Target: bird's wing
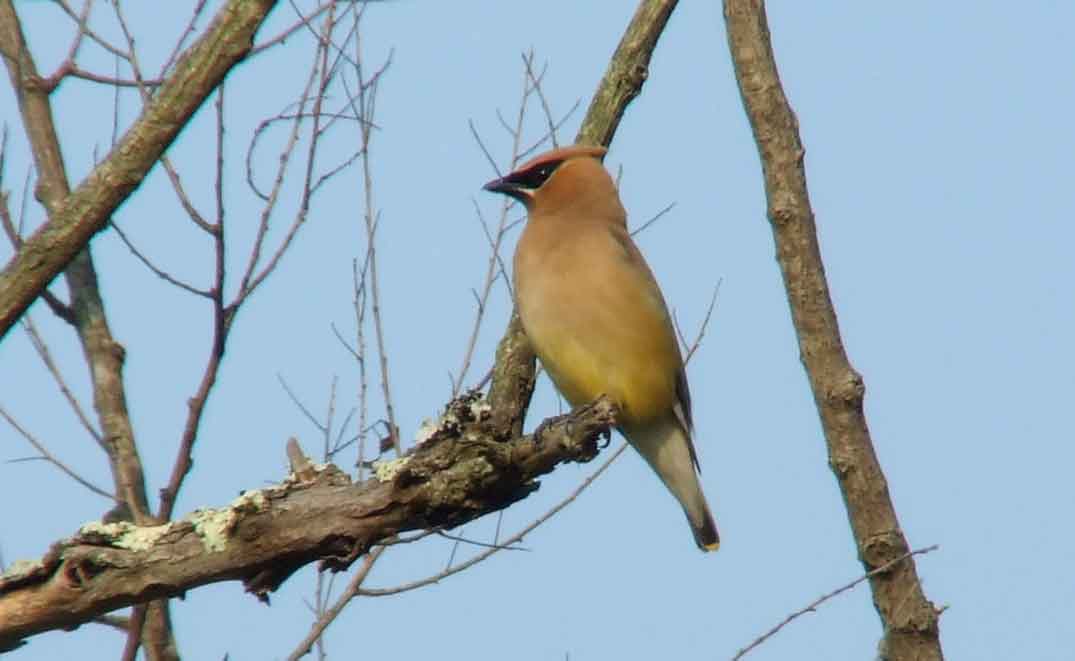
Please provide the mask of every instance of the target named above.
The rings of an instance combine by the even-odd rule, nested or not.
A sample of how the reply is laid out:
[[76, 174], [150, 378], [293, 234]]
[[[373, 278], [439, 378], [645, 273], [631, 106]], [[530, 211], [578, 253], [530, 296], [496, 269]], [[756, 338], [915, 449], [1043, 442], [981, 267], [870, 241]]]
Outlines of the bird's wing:
[[693, 424], [690, 394], [685, 368], [682, 364], [680, 349], [671, 318], [665, 302], [651, 270], [624, 226], [613, 225], [608, 228], [611, 235], [623, 252], [624, 260], [635, 266], [635, 271], [643, 275], [647, 281], [640, 289], [647, 297], [652, 307], [664, 320], [680, 363], [675, 379], [675, 395], [676, 401], [673, 407], [678, 422], [685, 433], [693, 463], [700, 473], [700, 466], [693, 440]]
[[676, 397], [677, 401], [674, 407], [674, 411], [678, 421], [684, 430], [693, 463], [696, 469], [701, 474], [701, 469], [693, 439], [693, 425], [690, 396], [685, 367], [678, 371], [676, 382]]

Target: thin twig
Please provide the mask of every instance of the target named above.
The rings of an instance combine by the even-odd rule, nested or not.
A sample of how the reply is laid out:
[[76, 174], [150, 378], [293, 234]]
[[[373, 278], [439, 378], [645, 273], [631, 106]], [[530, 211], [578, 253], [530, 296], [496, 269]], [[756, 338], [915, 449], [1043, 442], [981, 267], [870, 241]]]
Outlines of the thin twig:
[[356, 596], [361, 593], [361, 585], [368, 576], [370, 571], [377, 560], [385, 550], [385, 546], [380, 546], [367, 555], [362, 566], [356, 573], [344, 591], [333, 606], [325, 611], [323, 615], [315, 622], [307, 636], [300, 642], [289, 656], [289, 661], [295, 661], [306, 655], [315, 642], [320, 639], [326, 629], [338, 616], [349, 602]]
[[319, 432], [326, 433], [326, 428], [301, 401], [281, 374], [277, 374], [277, 378], [280, 384], [292, 402], [300, 411], [307, 420], [317, 428]]
[[[312, 73], [320, 72], [318, 91], [313, 100], [311, 111], [311, 137], [306, 152], [306, 160], [300, 197], [298, 206], [289, 228], [264, 267], [252, 279], [248, 277], [251, 271], [244, 275], [244, 286], [234, 305], [239, 304], [251, 295], [275, 270], [290, 247], [298, 232], [307, 220], [312, 197], [316, 190], [314, 182], [314, 171], [321, 141], [321, 123], [324, 116], [323, 105], [327, 89], [333, 78], [332, 68], [327, 63], [329, 38], [337, 23], [334, 11], [329, 11], [322, 29], [326, 36], [319, 47], [319, 65], [315, 66]], [[268, 230], [268, 216], [264, 215], [262, 228]], [[250, 264], [251, 270], [256, 266], [257, 260], [253, 255]], [[288, 148], [288, 158], [295, 145], [292, 142]], [[274, 201], [279, 188], [274, 188]], [[267, 205], [266, 212], [270, 211], [272, 205]], [[281, 175], [287, 168], [281, 167], [280, 171]], [[263, 240], [265, 235], [261, 234], [259, 238]], [[334, 172], [324, 177], [334, 176]], [[260, 243], [257, 249], [260, 255]], [[295, 124], [297, 130], [299, 122]]]
[[[0, 130], [0, 223], [13, 248], [16, 252], [22, 247], [22, 230], [24, 226], [27, 210], [28, 196], [33, 169], [28, 168], [21, 192], [19, 219], [17, 225], [11, 215], [9, 205], [9, 194], [3, 191], [3, 182], [5, 173], [8, 132], [6, 124]], [[64, 303], [46, 288], [41, 293], [48, 306], [60, 319], [71, 325], [75, 324], [74, 314], [70, 307]]]
[[190, 18], [184, 30], [173, 46], [173, 50], [165, 60], [161, 67], [158, 77], [163, 79], [170, 70], [177, 60], [185, 44], [194, 33], [197, 20], [201, 17], [203, 11], [207, 5], [207, 0], [198, 0], [194, 7]]
[[887, 572], [897, 564], [915, 555], [921, 555], [937, 550], [940, 545], [933, 545], [908, 552], [844, 585], [820, 597], [806, 606], [790, 614], [775, 626], [760, 636], [747, 646], [741, 649], [736, 655], [732, 657], [732, 661], [737, 661], [770, 638], [795, 619], [809, 612], [813, 612], [825, 602], [847, 591], [877, 575]]
[[113, 501], [117, 500], [114, 495], [99, 487], [80, 475], [49, 452], [45, 446], [32, 434], [18, 423], [4, 408], [0, 405], [0, 416], [39, 453], [39, 457], [28, 458], [13, 461], [17, 462], [37, 459], [46, 461], [87, 489], [100, 496]]
[[[485, 312], [492, 288], [499, 274], [504, 274], [506, 284], [511, 295], [511, 285], [500, 254], [501, 245], [508, 230], [507, 219], [514, 202], [505, 196], [501, 202], [500, 211], [496, 232], [490, 233], [484, 218], [475, 202], [476, 213], [490, 244], [490, 254], [480, 295], [476, 297], [478, 305], [471, 331], [469, 335], [457, 377], [452, 378], [452, 397], [456, 397], [463, 387], [468, 372], [471, 366], [474, 352], [485, 316]], [[522, 90], [514, 126], [508, 125], [498, 111], [497, 115], [508, 134], [512, 136], [512, 147], [509, 171], [515, 168], [520, 159], [521, 138], [530, 98], [535, 92], [539, 93], [542, 76], [535, 76], [532, 67], [534, 54], [532, 50], [523, 54], [524, 70]], [[501, 172], [472, 121], [468, 123], [472, 134], [480, 149], [499, 177]], [[556, 130], [547, 104], [543, 104], [551, 133]]]
[[[253, 170], [254, 151], [261, 133], [271, 120], [264, 120], [255, 132], [247, 151], [247, 181], [252, 191], [264, 200], [266, 204], [262, 211], [255, 240], [239, 288], [239, 297], [235, 302], [240, 302], [245, 295], [255, 287], [254, 280], [258, 265], [269, 228], [270, 220], [284, 182], [291, 157], [298, 143], [305, 113], [300, 112], [295, 115], [288, 138], [277, 159], [277, 171], [269, 194], [264, 194], [254, 185]], [[317, 74], [320, 70], [320, 58], [316, 58], [307, 79], [300, 103], [303, 108], [318, 78]]]
[[66, 0], [54, 0], [64, 13], [75, 22], [84, 33], [88, 37], [108, 52], [125, 59], [128, 59], [128, 54], [113, 45], [95, 32], [86, 24], [81, 22], [81, 14], [74, 11]]
[[547, 142], [551, 140], [555, 141], [556, 136], [560, 130], [575, 113], [581, 105], [581, 99], [577, 99], [559, 120], [551, 124], [550, 130], [548, 131], [534, 143], [520, 152], [519, 158], [524, 159], [541, 147]]
[[[196, 208], [188, 195], [177, 170], [167, 154], [161, 154], [160, 162], [167, 175], [178, 200], [191, 221], [205, 232], [212, 233], [213, 228]], [[128, 44], [129, 54], [128, 61], [133, 75], [138, 84], [138, 90], [143, 102], [143, 107], [149, 104], [152, 100], [152, 93], [148, 85], [144, 84], [144, 78], [137, 54], [133, 35], [128, 27], [122, 11], [120, 2], [116, 1], [113, 5], [117, 20]], [[158, 270], [153, 271], [159, 274]]]
[[674, 201], [662, 209], [636, 229], [630, 231], [632, 237], [636, 236], [656, 222], [665, 215], [675, 208], [676, 204]]
[[86, 35], [86, 28], [90, 12], [93, 4], [93, 0], [85, 0], [81, 11], [76, 21], [76, 31], [64, 62], [74, 63], [77, 58], [80, 49]]
[[[161, 492], [161, 516], [166, 518], [172, 513], [178, 492], [191, 468], [193, 448], [208, 398], [216, 381], [227, 341], [237, 311], [262, 282], [273, 272], [305, 219], [308, 212], [311, 192], [310, 184], [319, 142], [316, 138], [321, 99], [328, 81], [322, 74], [320, 91], [313, 99], [313, 137], [308, 148], [306, 168], [299, 209], [287, 233], [266, 265], [255, 274], [272, 212], [283, 184], [287, 163], [298, 141], [302, 119], [296, 119], [287, 145], [281, 155], [281, 160], [270, 201], [266, 204], [247, 268], [235, 298], [230, 304], [224, 306], [225, 262], [225, 241], [222, 193], [224, 109], [222, 92], [217, 98], [217, 180], [216, 184], [217, 224], [210, 228], [216, 247], [216, 280], [210, 293], [214, 311], [212, 347], [197, 391], [190, 401], [189, 411], [168, 485]], [[310, 91], [320, 72], [324, 72], [325, 48], [319, 44], [309, 77], [302, 93], [302, 99], [310, 98]], [[330, 33], [335, 24], [333, 11], [329, 14], [322, 29]]]
[[[391, 442], [397, 457], [402, 455], [402, 448], [396, 421], [391, 386], [388, 355], [385, 340], [376, 245], [376, 230], [380, 215], [374, 205], [372, 168], [369, 150], [373, 131], [372, 121], [375, 116], [377, 96], [380, 80], [391, 64], [392, 56], [391, 51], [382, 66], [370, 76], [366, 77], [361, 49], [361, 33], [356, 29], [354, 41], [355, 54], [354, 61], [357, 89], [354, 93], [345, 87], [352, 110], [359, 119], [361, 164], [363, 188], [363, 215], [366, 243], [366, 255], [368, 278], [368, 292], [380, 369], [381, 383]], [[354, 22], [360, 22], [363, 13], [361, 9], [352, 11]]]
[[556, 134], [557, 128], [553, 120], [552, 113], [541, 84], [541, 79], [543, 79], [547, 69], [547, 64], [543, 68], [540, 76], [535, 75], [533, 68], [534, 53], [532, 49], [528, 54], [523, 56], [523, 60], [526, 71], [538, 96], [541, 105], [548, 124], [548, 134], [555, 149], [559, 146]]
[[196, 287], [179, 279], [155, 265], [150, 259], [135, 246], [127, 235], [118, 224], [113, 221], [111, 226], [132, 255], [155, 275], [166, 282], [189, 293], [206, 298], [212, 298], [212, 294], [208, 291]]
[[432, 576], [390, 588], [360, 589], [357, 594], [368, 596], [388, 596], [420, 588], [434, 583], [465, 570], [485, 560], [494, 554], [519, 542], [528, 534], [551, 518], [572, 502], [623, 453], [628, 445], [622, 443], [594, 472], [580, 483], [578, 487], [556, 505], [498, 546], [487, 549], [464, 562]]
[[356, 323], [356, 343], [354, 352], [359, 371], [358, 418], [358, 454], [356, 460], [357, 478], [362, 481], [365, 459], [368, 416], [368, 376], [365, 358], [366, 353], [365, 324], [366, 305], [368, 300], [365, 274], [367, 273], [368, 259], [364, 261], [362, 271], [360, 276], [357, 259], [352, 262], [354, 294], [353, 304]]
[[472, 119], [468, 121], [469, 130], [496, 176], [498, 178], [503, 176], [496, 161], [485, 144]]
[[300, 15], [299, 19], [285, 28], [279, 33], [273, 37], [268, 39], [260, 44], [255, 45], [247, 57], [250, 58], [286, 41], [289, 37], [299, 30], [305, 28], [309, 25], [322, 14], [332, 8], [336, 5], [336, 0], [332, 0], [320, 4], [312, 11], [305, 15]]
[[22, 320], [23, 327], [30, 339], [32, 345], [44, 364], [46, 368], [53, 377], [62, 394], [74, 412], [80, 423], [98, 444], [107, 451], [107, 447], [99, 431], [95, 428], [76, 397], [67, 385], [66, 380], [53, 359], [50, 351], [33, 322], [32, 317], [28, 314]]
[[684, 360], [684, 364], [690, 363], [689, 362], [699, 347], [706, 332], [712, 316], [722, 282], [721, 278], [715, 286], [708, 306], [706, 312], [693, 341], [689, 345], [683, 334], [677, 318], [673, 312], [675, 330], [685, 354]]
[[467, 544], [489, 549], [493, 549], [515, 551], [524, 551], [528, 552], [533, 550], [525, 547], [498, 544], [495, 540], [498, 533], [494, 534], [494, 543], [488, 543], [457, 535], [453, 535], [437, 529], [436, 534], [446, 539], [462, 544]]

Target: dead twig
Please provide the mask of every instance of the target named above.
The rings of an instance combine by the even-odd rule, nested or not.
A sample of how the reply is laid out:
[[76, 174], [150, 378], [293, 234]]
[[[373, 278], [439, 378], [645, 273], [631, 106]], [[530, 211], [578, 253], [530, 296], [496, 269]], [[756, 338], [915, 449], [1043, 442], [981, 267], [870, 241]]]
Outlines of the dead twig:
[[737, 661], [759, 646], [797, 618], [809, 612], [815, 612], [817, 608], [829, 600], [851, 589], [875, 576], [883, 574], [891, 570], [896, 564], [916, 555], [921, 555], [937, 550], [940, 545], [933, 545], [909, 552], [820, 597], [806, 606], [789, 614], [786, 618], [745, 647], [739, 650], [737, 654], [732, 657], [732, 661]]

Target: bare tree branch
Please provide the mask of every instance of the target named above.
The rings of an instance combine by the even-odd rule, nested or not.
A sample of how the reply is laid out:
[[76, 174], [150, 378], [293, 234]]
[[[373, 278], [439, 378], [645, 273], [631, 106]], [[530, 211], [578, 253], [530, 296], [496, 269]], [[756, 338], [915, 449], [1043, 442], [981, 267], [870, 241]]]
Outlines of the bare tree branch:
[[[852, 367], [844, 349], [821, 258], [814, 216], [810, 205], [797, 120], [784, 93], [777, 70], [762, 0], [724, 0], [728, 39], [737, 80], [762, 161], [770, 222], [803, 362], [809, 378], [827, 442], [829, 461], [842, 493], [861, 561], [869, 573], [909, 554], [909, 546], [899, 524], [884, 476], [874, 450], [863, 409], [865, 387], [861, 376]], [[888, 571], [869, 576], [874, 603], [884, 627], [883, 658], [899, 661], [942, 660], [937, 610], [926, 598], [911, 558]]]
[[0, 650], [11, 648], [24, 638], [49, 629], [73, 627], [120, 607], [176, 595], [211, 582], [242, 580], [248, 591], [264, 599], [301, 566], [320, 559], [324, 568], [343, 569], [376, 545], [404, 531], [454, 527], [513, 504], [537, 489], [536, 479], [564, 461], [591, 461], [615, 419], [615, 409], [605, 398], [545, 424], [539, 437], [515, 437], [493, 420], [487, 404], [473, 393], [452, 401], [433, 435], [403, 458], [380, 465], [377, 478], [356, 485], [336, 467], [309, 467], [274, 487], [248, 492], [224, 509], [196, 511], [185, 519], [160, 526], [137, 526], [127, 522], [86, 524], [72, 537], [57, 543], [39, 562], [17, 564], [0, 577]]
[[362, 55], [360, 34], [357, 29], [365, 6], [361, 9], [351, 8], [355, 29], [353, 64], [357, 89], [352, 92], [347, 86], [344, 78], [344, 87], [352, 111], [359, 121], [359, 137], [363, 190], [362, 219], [366, 242], [366, 266], [368, 293], [381, 379], [381, 387], [388, 424], [389, 437], [397, 457], [402, 455], [402, 447], [395, 415], [383, 321], [381, 312], [382, 308], [376, 246], [376, 232], [381, 213], [375, 207], [373, 192], [373, 182], [370, 150], [380, 82], [393, 61], [391, 51], [380, 67], [367, 75]]
[[[247, 55], [254, 35], [276, 0], [231, 0], [222, 8], [203, 36], [184, 54], [167, 80], [159, 87], [153, 100], [104, 161], [69, 195], [59, 196], [49, 208], [49, 221], [32, 235], [0, 273], [0, 338], [4, 335], [53, 278], [83, 249], [93, 235], [105, 227], [112, 212], [139, 184], [186, 123], [228, 72]], [[1, 0], [0, 5], [0, 42], [5, 43], [4, 56], [31, 141], [35, 142], [34, 118], [50, 111], [11, 0]], [[47, 171], [39, 163], [38, 172]]]
[[[78, 27], [79, 32], [88, 37], [106, 51], [122, 59], [128, 59], [128, 53], [121, 50], [89, 28], [81, 12], [76, 12], [66, 0], [54, 0], [65, 14], [75, 22]], [[85, 0], [85, 5], [92, 5], [93, 0]]]
[[[32, 176], [32, 169], [28, 169], [27, 175], [24, 180], [20, 208], [19, 221], [17, 226], [11, 215], [9, 204], [9, 194], [2, 189], [5, 174], [7, 139], [8, 135], [6, 124], [0, 134], [0, 222], [13, 248], [17, 251], [22, 245], [22, 231], [26, 214], [29, 187]], [[70, 325], [75, 325], [76, 321], [72, 309], [46, 288], [42, 292], [42, 297], [55, 315]]]
[[[223, 196], [224, 156], [224, 86], [220, 88], [216, 105], [216, 169], [215, 192], [217, 220], [211, 227], [215, 247], [215, 279], [210, 293], [213, 306], [213, 340], [198, 389], [189, 402], [189, 411], [167, 486], [161, 490], [160, 518], [166, 519], [171, 516], [179, 492], [192, 466], [192, 455], [206, 406], [217, 380], [219, 370], [238, 310], [274, 271], [307, 218], [314, 189], [313, 178], [316, 159], [323, 134], [320, 130], [322, 115], [322, 103], [333, 76], [328, 61], [329, 38], [338, 24], [334, 13], [330, 10], [319, 28], [321, 32], [306, 83], [300, 95], [300, 111], [293, 119], [292, 129], [280, 158], [272, 192], [266, 201], [259, 227], [238, 292], [232, 302], [225, 305], [225, 212]], [[300, 132], [306, 118], [310, 119], [310, 140], [305, 153], [306, 159], [298, 208], [284, 237], [264, 266], [259, 264], [261, 253], [285, 177], [288, 163], [299, 142]], [[312, 105], [309, 114], [303, 111], [307, 102]]]
[[31, 316], [27, 315], [23, 319], [22, 323], [34, 349], [55, 381], [63, 396], [88, 434], [107, 452], [108, 448], [100, 433], [93, 425], [77, 398], [68, 386], [65, 378], [53, 359], [51, 352], [32, 320]]
[[639, 5], [614, 54], [587, 111], [576, 139], [577, 143], [609, 146], [629, 103], [640, 94], [642, 86], [648, 76], [649, 61], [667, 22], [677, 4], [677, 0], [642, 0]]
[[[632, 237], [636, 236], [658, 221], [672, 210], [675, 208], [676, 203], [672, 202], [663, 208], [650, 218], [644, 222], [638, 227], [630, 231]], [[618, 181], [617, 183], [617, 189], [619, 186]]]
[[[156, 133], [162, 151], [201, 102], [188, 88], [157, 99], [181, 107], [187, 102], [186, 115], [175, 119], [170, 136], [165, 126], [175, 110], [167, 107], [158, 113], [146, 112], [140, 121], [151, 120], [144, 136], [132, 129], [108, 159], [90, 174], [88, 182], [99, 176], [105, 184], [84, 184], [72, 195], [53, 118], [49, 95], [56, 83], [41, 80], [23, 34], [21, 25], [10, 0], [0, 0], [0, 38], [7, 46], [4, 56], [38, 174], [36, 196], [47, 210], [49, 221], [23, 244], [0, 277], [0, 337], [61, 268], [70, 291], [72, 317], [90, 373], [94, 399], [120, 505], [137, 524], [149, 525], [155, 522], [148, 505], [143, 468], [129, 414], [123, 378], [125, 350], [113, 337], [98, 285], [96, 269], [87, 245], [92, 235], [107, 223], [110, 212], [129, 194], [156, 160], [152, 139], [146, 143], [137, 142]], [[172, 661], [178, 658], [166, 601], [146, 605], [143, 629], [140, 615], [133, 618], [127, 648], [133, 650], [142, 645], [151, 661]], [[114, 167], [117, 162], [126, 165], [130, 182], [120, 180], [122, 167]], [[194, 87], [199, 76], [185, 72], [189, 84]], [[77, 203], [88, 190], [91, 195], [86, 207]], [[85, 14], [79, 14], [79, 30], [85, 30]], [[81, 36], [77, 37], [70, 54], [75, 54]], [[14, 278], [12, 287], [5, 287], [6, 278]], [[36, 292], [23, 286], [34, 287], [35, 278], [39, 278]], [[222, 77], [230, 65], [217, 72]], [[142, 148], [134, 149], [132, 140]]]
[[911, 551], [824, 595], [802, 608], [790, 614], [775, 626], [757, 638], [732, 657], [732, 661], [737, 661], [759, 646], [797, 618], [807, 613], [815, 612], [817, 608], [829, 600], [851, 589], [875, 576], [888, 572], [898, 563], [908, 559], [915, 555], [921, 555], [937, 550], [939, 546], [933, 545], [927, 547]]
[[461, 572], [485, 560], [501, 550], [512, 549], [513, 545], [521, 541], [531, 532], [547, 521], [577, 499], [615, 460], [619, 458], [628, 446], [622, 443], [591, 475], [586, 478], [566, 497], [522, 529], [501, 543], [494, 545], [462, 563], [449, 567], [435, 575], [407, 583], [387, 588], [359, 589], [358, 594], [365, 596], [388, 596], [409, 591], [437, 583], [448, 577]]
[[358, 593], [373, 566], [387, 548], [382, 546], [375, 549], [366, 555], [362, 566], [355, 574], [345, 590], [333, 605], [322, 614], [312, 626], [308, 634], [288, 657], [289, 661], [296, 661], [306, 655], [316, 642], [320, 642], [327, 627], [336, 619], [346, 606]]
[[40, 456], [33, 459], [41, 459], [51, 464], [70, 477], [76, 482], [90, 491], [111, 501], [115, 501], [115, 496], [99, 487], [80, 475], [49, 452], [47, 448], [32, 434], [18, 423], [4, 408], [0, 406], [0, 418], [2, 418], [38, 452]]
[[212, 293], [194, 286], [177, 278], [154, 264], [151, 260], [136, 247], [118, 224], [112, 222], [111, 226], [131, 254], [157, 277], [171, 285], [199, 297], [212, 298]]
[[[503, 265], [500, 256], [500, 247], [506, 232], [508, 214], [513, 205], [513, 201], [505, 196], [501, 202], [499, 218], [496, 234], [492, 235], [486, 230], [486, 235], [490, 243], [490, 256], [481, 294], [476, 296], [478, 307], [459, 371], [458, 376], [452, 379], [452, 397], [456, 396], [463, 386], [472, 361], [474, 351], [484, 318], [485, 309], [499, 267], [503, 271]], [[533, 56], [533, 51], [523, 54], [524, 68], [523, 88], [514, 126], [505, 126], [505, 130], [512, 136], [512, 149], [508, 171], [512, 171], [519, 161], [523, 128], [530, 96], [537, 90], [540, 84], [539, 79], [535, 78], [531, 69]], [[469, 127], [477, 143], [499, 176], [500, 171], [472, 122]], [[483, 227], [487, 227], [479, 210], [478, 217]]]

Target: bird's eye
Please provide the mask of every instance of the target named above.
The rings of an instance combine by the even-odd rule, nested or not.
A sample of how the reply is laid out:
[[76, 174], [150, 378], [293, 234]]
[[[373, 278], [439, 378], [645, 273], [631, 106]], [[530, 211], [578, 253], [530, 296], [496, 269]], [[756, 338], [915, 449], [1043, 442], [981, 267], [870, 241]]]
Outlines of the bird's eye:
[[558, 167], [559, 163], [551, 163], [542, 166], [532, 171], [529, 178], [534, 188], [542, 186]]

